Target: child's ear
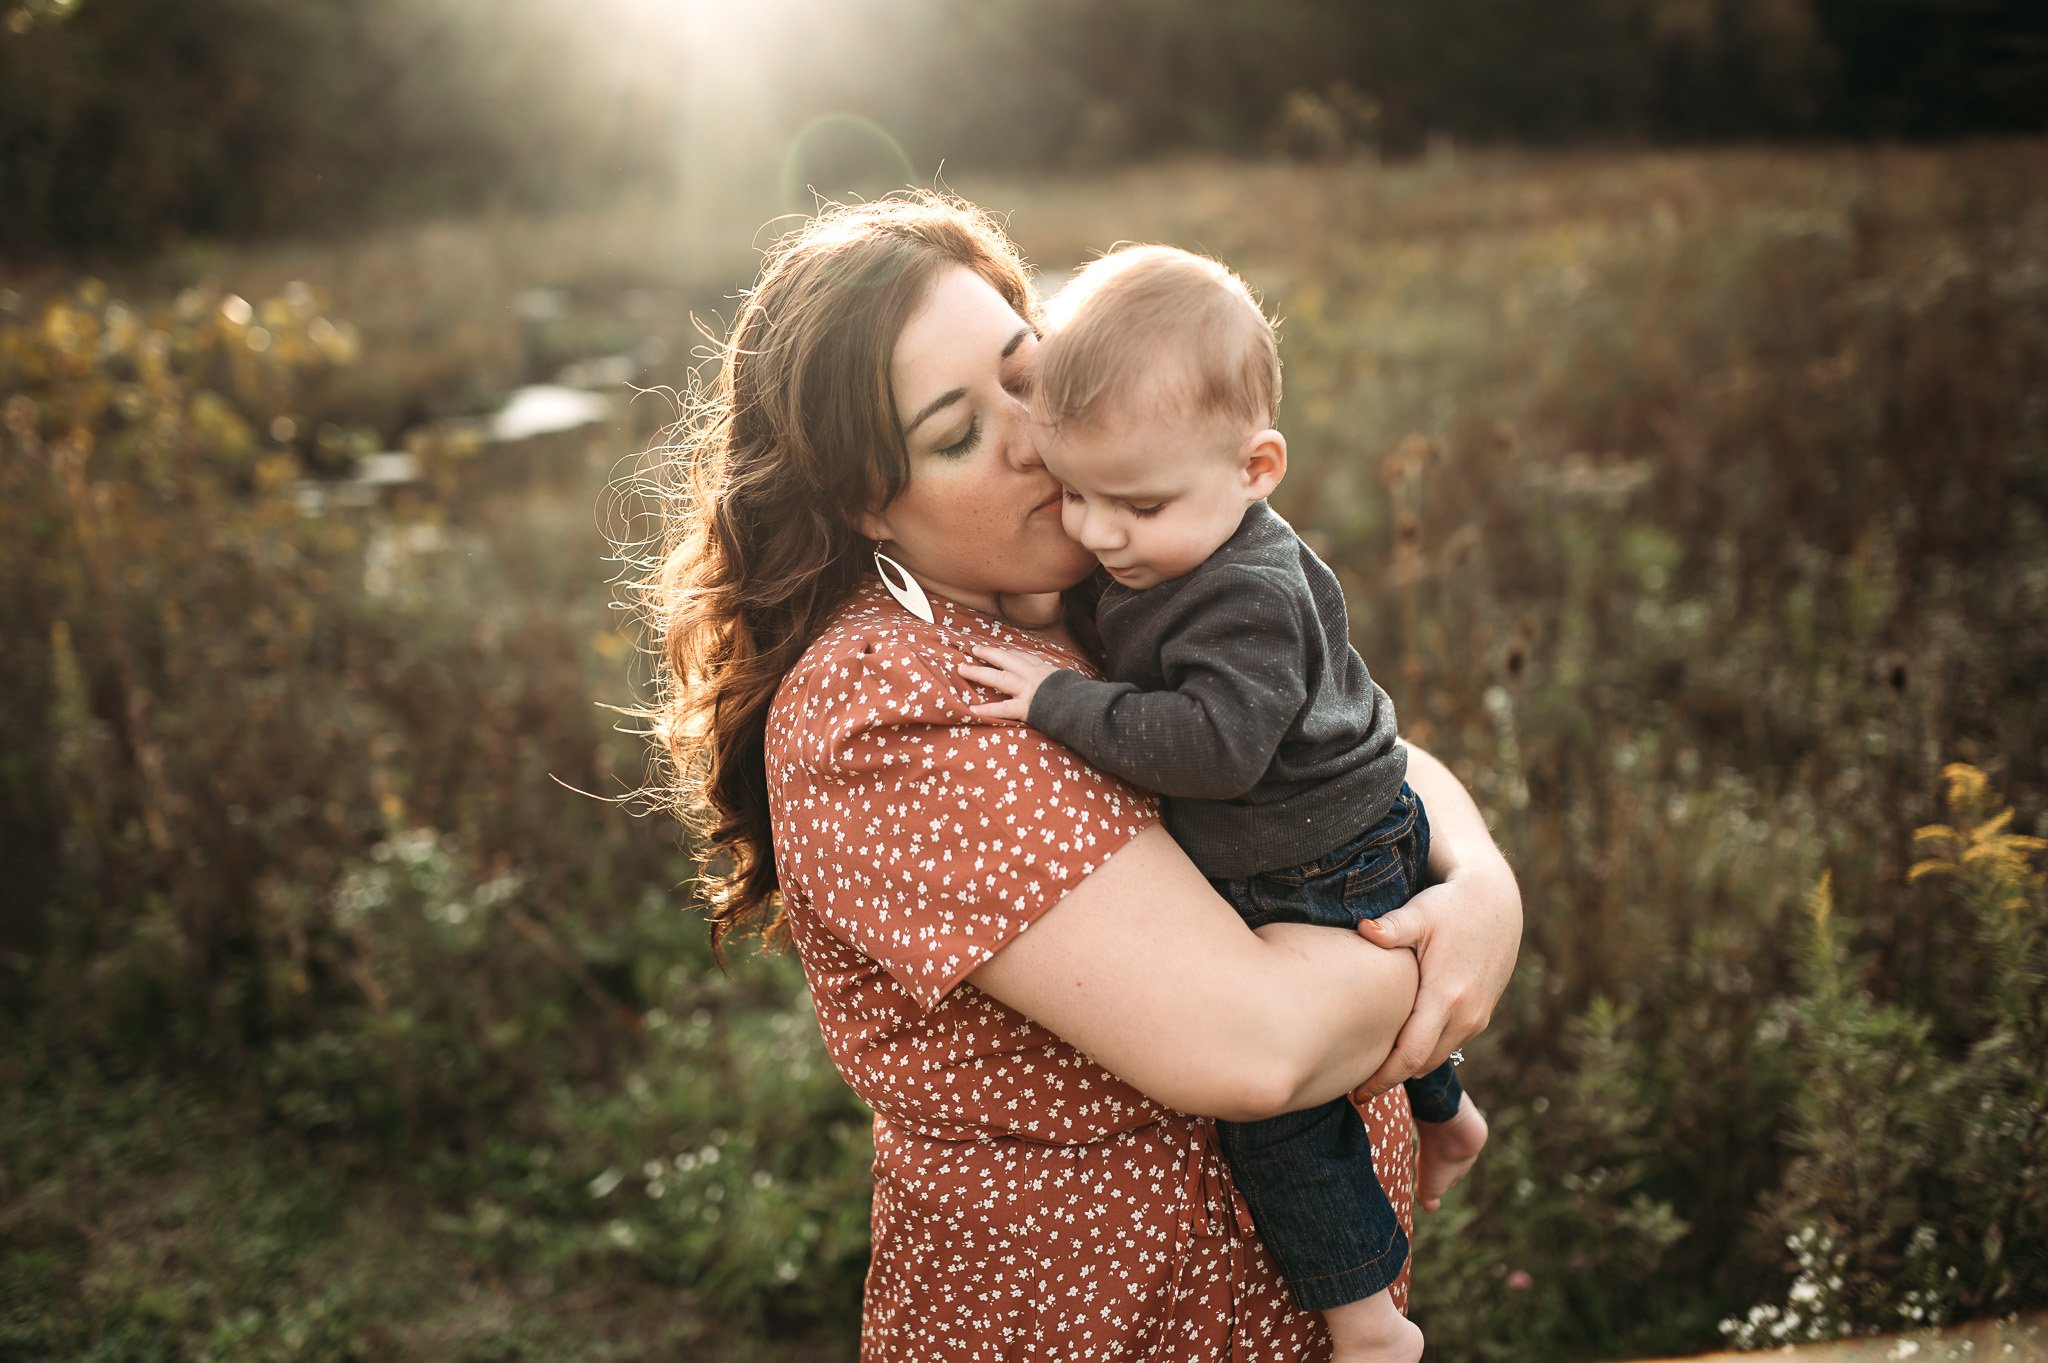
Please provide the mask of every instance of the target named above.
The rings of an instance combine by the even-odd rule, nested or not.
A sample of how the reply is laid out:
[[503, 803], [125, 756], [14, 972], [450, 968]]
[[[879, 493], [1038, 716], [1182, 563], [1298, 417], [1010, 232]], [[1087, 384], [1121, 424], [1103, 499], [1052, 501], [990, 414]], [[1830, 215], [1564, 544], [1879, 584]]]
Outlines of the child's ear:
[[1244, 490], [1249, 500], [1266, 498], [1285, 476], [1287, 463], [1286, 443], [1283, 435], [1278, 430], [1267, 428], [1248, 436], [1244, 449]]

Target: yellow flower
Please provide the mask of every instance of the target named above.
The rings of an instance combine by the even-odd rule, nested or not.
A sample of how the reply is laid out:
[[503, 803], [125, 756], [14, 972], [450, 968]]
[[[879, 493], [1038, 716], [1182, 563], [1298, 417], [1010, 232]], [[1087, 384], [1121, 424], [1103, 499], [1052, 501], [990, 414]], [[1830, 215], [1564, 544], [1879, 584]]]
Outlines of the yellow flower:
[[1970, 764], [1951, 763], [1943, 769], [1952, 823], [1932, 824], [1916, 829], [1912, 837], [1916, 846], [1928, 847], [1934, 854], [1914, 864], [1907, 873], [1909, 883], [1933, 876], [1956, 876], [1985, 893], [1990, 901], [2010, 911], [2018, 911], [2031, 895], [2041, 891], [2044, 878], [2030, 868], [2029, 856], [2048, 848], [2048, 840], [2009, 831], [2014, 812], [2010, 806], [1995, 809], [1987, 774]]

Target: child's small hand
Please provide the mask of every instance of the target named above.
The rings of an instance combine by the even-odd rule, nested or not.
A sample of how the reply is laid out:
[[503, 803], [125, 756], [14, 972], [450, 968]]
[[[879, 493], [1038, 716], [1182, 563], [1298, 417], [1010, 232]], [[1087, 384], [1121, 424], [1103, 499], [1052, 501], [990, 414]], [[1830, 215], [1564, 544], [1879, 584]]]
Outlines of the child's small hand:
[[1004, 693], [1007, 699], [970, 706], [970, 710], [977, 718], [1028, 721], [1031, 702], [1043, 679], [1059, 669], [1037, 656], [1020, 651], [977, 645], [971, 650], [983, 665], [963, 664], [958, 669], [959, 675], [973, 683]]

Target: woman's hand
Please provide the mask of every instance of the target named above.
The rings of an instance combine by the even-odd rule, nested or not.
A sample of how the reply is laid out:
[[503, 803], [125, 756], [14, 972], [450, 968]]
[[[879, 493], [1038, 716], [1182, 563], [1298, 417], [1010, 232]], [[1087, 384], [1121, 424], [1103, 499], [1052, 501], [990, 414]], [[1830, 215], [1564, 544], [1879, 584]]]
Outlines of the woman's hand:
[[1380, 947], [1413, 949], [1421, 975], [1415, 1008], [1401, 1030], [1391, 1054], [1367, 1085], [1376, 1093], [1435, 1069], [1456, 1049], [1485, 1030], [1506, 987], [1518, 953], [1522, 924], [1521, 896], [1513, 876], [1470, 796], [1439, 761], [1411, 745], [1408, 779], [1428, 810], [1432, 832], [1431, 870], [1440, 881], [1383, 918], [1359, 923], [1360, 934]]

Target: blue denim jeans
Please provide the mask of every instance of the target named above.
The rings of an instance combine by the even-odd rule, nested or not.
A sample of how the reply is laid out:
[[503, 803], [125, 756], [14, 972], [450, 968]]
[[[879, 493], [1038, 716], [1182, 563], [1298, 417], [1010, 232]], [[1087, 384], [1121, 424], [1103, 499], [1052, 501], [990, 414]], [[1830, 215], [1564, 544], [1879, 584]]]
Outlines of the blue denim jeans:
[[[1347, 1099], [1337, 1099], [1318, 1107], [1251, 1123], [1217, 1122], [1218, 1137], [1260, 1234], [1301, 1310], [1323, 1310], [1371, 1296], [1396, 1281], [1410, 1246], [1373, 1167], [1371, 1147], [1363, 1122]], [[1283, 921], [1350, 928], [1402, 906], [1426, 884], [1430, 829], [1421, 801], [1405, 783], [1384, 818], [1360, 835], [1310, 864], [1267, 871], [1243, 880], [1217, 879], [1211, 882], [1252, 928]], [[1416, 1118], [1422, 1121], [1447, 1121], [1457, 1113], [1462, 1089], [1449, 1063], [1405, 1085]]]

